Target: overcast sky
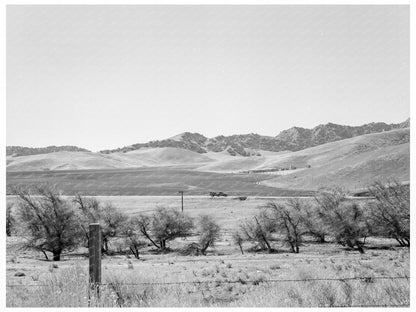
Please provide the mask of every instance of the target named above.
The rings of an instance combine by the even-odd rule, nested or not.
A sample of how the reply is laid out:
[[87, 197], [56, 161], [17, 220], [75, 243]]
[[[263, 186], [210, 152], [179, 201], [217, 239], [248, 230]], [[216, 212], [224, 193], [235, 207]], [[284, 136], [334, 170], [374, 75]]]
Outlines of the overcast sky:
[[37, 146], [58, 145], [75, 145], [93, 150], [112, 148], [169, 137], [185, 131], [198, 132], [207, 136], [255, 133], [273, 136], [292, 126], [310, 127], [329, 122], [352, 125], [359, 125], [373, 121], [400, 122], [409, 117], [409, 6], [93, 6], [7, 6], [7, 145]]

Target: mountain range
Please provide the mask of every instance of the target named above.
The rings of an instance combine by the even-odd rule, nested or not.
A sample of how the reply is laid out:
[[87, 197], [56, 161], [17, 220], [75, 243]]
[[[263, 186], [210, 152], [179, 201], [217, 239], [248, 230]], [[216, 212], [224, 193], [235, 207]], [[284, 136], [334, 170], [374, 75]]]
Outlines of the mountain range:
[[[340, 125], [332, 123], [322, 124], [310, 129], [298, 127], [294, 127], [280, 132], [277, 136], [266, 136], [253, 133], [247, 134], [226, 136], [222, 135], [212, 138], [208, 138], [201, 134], [197, 133], [185, 132], [170, 138], [163, 140], [157, 140], [144, 143], [138, 143], [120, 148], [100, 151], [101, 154], [124, 153], [139, 150], [143, 148], [167, 148], [167, 147], [184, 149], [202, 154], [210, 152], [224, 152], [232, 156], [261, 156], [262, 151], [278, 152], [285, 151], [298, 151], [307, 148], [323, 144], [366, 134], [375, 133], [410, 127], [410, 118], [401, 123], [395, 124], [389, 124], [382, 122], [375, 122], [358, 126], [352, 126]], [[6, 156], [17, 156], [35, 155], [59, 152], [89, 152], [89, 150], [73, 146], [51, 146], [39, 148], [35, 148], [18, 146], [6, 146]]]
[[322, 124], [310, 129], [298, 127], [293, 127], [281, 132], [276, 136], [265, 136], [253, 133], [249, 134], [225, 136], [221, 135], [213, 138], [208, 138], [201, 134], [186, 132], [164, 140], [151, 141], [147, 143], [139, 143], [124, 147], [110, 150], [104, 150], [99, 152], [106, 154], [122, 152], [128, 152], [145, 148], [152, 148], [171, 147], [185, 149], [199, 153], [216, 152], [225, 152], [232, 156], [240, 155], [243, 156], [260, 156], [262, 151], [280, 152], [283, 151], [298, 151], [307, 148], [323, 144], [366, 134], [375, 133], [410, 127], [410, 118], [401, 123], [395, 124], [387, 124], [383, 122], [370, 123], [359, 126], [352, 126], [340, 125], [332, 123]]

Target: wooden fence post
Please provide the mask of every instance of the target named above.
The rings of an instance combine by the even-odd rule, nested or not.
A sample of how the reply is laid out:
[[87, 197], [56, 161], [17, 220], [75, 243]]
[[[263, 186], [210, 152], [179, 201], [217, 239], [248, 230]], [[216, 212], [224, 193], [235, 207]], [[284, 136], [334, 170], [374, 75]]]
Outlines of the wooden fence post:
[[101, 250], [102, 246], [101, 241], [101, 229], [99, 223], [91, 223], [89, 226], [89, 277], [90, 287], [96, 290], [98, 296], [98, 287], [101, 282]]

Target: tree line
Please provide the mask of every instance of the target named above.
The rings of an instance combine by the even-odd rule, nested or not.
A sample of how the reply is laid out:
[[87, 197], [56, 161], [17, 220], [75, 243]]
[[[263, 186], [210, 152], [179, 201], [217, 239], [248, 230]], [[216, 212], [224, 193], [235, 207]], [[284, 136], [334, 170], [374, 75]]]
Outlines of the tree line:
[[366, 239], [370, 236], [393, 238], [402, 246], [410, 247], [410, 187], [401, 184], [396, 181], [392, 181], [386, 185], [380, 182], [373, 183], [368, 189], [372, 199], [361, 203], [348, 197], [344, 189], [337, 187], [320, 190], [313, 200], [289, 199], [283, 203], [270, 202], [255, 216], [241, 224], [233, 234], [233, 239], [243, 253], [242, 243], [247, 242], [251, 243], [251, 250], [266, 250], [270, 252], [274, 252], [273, 242], [277, 241], [286, 243], [292, 252], [299, 253], [300, 248], [305, 240], [314, 240], [320, 243], [324, 243], [330, 240], [363, 253]]
[[102, 253], [108, 253], [110, 240], [122, 237], [124, 244], [137, 259], [140, 249], [150, 244], [162, 251], [169, 251], [168, 243], [176, 238], [197, 234], [199, 238], [193, 245], [198, 253], [205, 254], [206, 250], [219, 238], [220, 228], [212, 216], [206, 215], [200, 215], [195, 219], [177, 210], [160, 207], [151, 215], [140, 214], [133, 216], [128, 216], [109, 203], [104, 204], [94, 198], [77, 195], [71, 198], [62, 197], [51, 185], [39, 185], [30, 189], [14, 187], [11, 191], [18, 199], [12, 214], [12, 204], [7, 205], [6, 218], [6, 235], [18, 234], [24, 237], [24, 248], [41, 251], [48, 260], [48, 253], [52, 254], [54, 261], [59, 261], [63, 252], [70, 252], [81, 246], [88, 247], [90, 223], [99, 223], [101, 228], [102, 246]]
[[[81, 246], [88, 247], [90, 223], [100, 223], [102, 232], [102, 253], [109, 253], [111, 240], [122, 238], [124, 245], [136, 258], [140, 258], [140, 250], [149, 245], [163, 252], [169, 251], [169, 243], [179, 237], [197, 236], [197, 241], [190, 243], [186, 248], [188, 253], [205, 255], [208, 248], [213, 247], [220, 237], [220, 227], [213, 215], [203, 215], [193, 218], [178, 210], [159, 207], [151, 214], [140, 214], [129, 216], [117, 209], [111, 203], [104, 204], [96, 199], [78, 195], [71, 197], [63, 197], [53, 187], [46, 185], [39, 185], [31, 189], [14, 187], [11, 191], [18, 199], [14, 207], [10, 203], [6, 210], [6, 235], [19, 234], [25, 238], [24, 247], [40, 251], [48, 259], [48, 253], [52, 254], [54, 261], [59, 261], [62, 253], [72, 251]], [[386, 185], [380, 182], [375, 182], [370, 186], [369, 191], [373, 199], [362, 203], [349, 199], [346, 192], [339, 187], [320, 190], [313, 200], [291, 199], [278, 203], [271, 201], [261, 208], [259, 213], [243, 221], [232, 234], [233, 241], [243, 254], [247, 243], [251, 251], [264, 250], [274, 253], [276, 242], [286, 244], [291, 252], [298, 253], [303, 243], [308, 240], [314, 240], [320, 243], [333, 241], [363, 253], [367, 236], [377, 236], [393, 238], [402, 246], [410, 247], [410, 188], [394, 181]]]

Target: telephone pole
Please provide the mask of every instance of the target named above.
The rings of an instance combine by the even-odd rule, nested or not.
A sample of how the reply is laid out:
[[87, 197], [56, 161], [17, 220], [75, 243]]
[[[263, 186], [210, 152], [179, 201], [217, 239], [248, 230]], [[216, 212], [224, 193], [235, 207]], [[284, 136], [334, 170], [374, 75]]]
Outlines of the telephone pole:
[[181, 195], [181, 204], [182, 211], [183, 213], [184, 207], [183, 202], [184, 204], [183, 197], [184, 191], [179, 191], [179, 192]]

